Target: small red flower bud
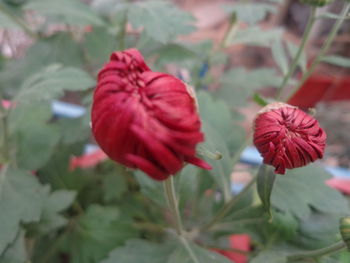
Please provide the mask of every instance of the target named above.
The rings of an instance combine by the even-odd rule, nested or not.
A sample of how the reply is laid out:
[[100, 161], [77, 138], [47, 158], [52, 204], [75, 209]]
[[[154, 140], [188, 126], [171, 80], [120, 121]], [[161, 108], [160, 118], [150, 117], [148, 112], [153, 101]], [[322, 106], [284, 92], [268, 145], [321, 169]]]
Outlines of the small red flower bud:
[[304, 166], [311, 162], [323, 157], [323, 153], [325, 148], [326, 134], [319, 126], [318, 121], [311, 116], [302, 111], [296, 107], [283, 103], [278, 102], [270, 104], [263, 108], [258, 114], [255, 120], [254, 135], [254, 143], [263, 158], [265, 164], [274, 165], [276, 174], [284, 174], [286, 168], [291, 169]]
[[97, 142], [106, 154], [112, 159], [131, 168], [138, 168], [156, 180], [163, 180], [179, 171], [183, 166], [185, 161], [206, 169], [211, 168], [208, 164], [196, 157], [196, 145], [204, 140], [204, 135], [200, 132], [201, 124], [194, 99], [188, 91], [185, 84], [180, 80], [168, 74], [152, 72], [145, 63], [141, 54], [136, 49], [130, 49], [125, 51], [112, 53], [110, 60], [99, 73], [97, 87], [95, 91], [91, 117], [92, 121], [92, 131]]

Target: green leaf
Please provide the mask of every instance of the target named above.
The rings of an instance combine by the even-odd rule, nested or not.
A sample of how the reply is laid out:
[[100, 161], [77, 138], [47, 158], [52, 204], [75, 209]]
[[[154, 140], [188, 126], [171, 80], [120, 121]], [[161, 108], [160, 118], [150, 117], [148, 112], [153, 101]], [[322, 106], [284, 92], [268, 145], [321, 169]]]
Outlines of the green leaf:
[[177, 64], [181, 64], [189, 60], [197, 58], [196, 57], [196, 55], [194, 51], [184, 45], [183, 45], [176, 43], [169, 43], [171, 44], [163, 45], [159, 48], [154, 50], [149, 54], [152, 55], [157, 55], [157, 63], [161, 66], [172, 63]]
[[110, 174], [107, 174], [103, 179], [103, 196], [105, 201], [108, 202], [120, 199], [123, 195], [123, 194], [127, 192], [128, 188], [128, 187], [125, 176], [121, 174], [114, 172]]
[[[216, 131], [226, 143], [228, 148], [231, 153], [233, 153], [240, 148], [242, 142], [245, 138], [245, 130], [239, 125], [243, 118], [238, 112], [231, 110], [226, 102], [222, 100], [212, 98], [210, 94], [204, 91], [199, 91], [197, 95], [201, 117], [213, 128], [215, 127]], [[209, 149], [214, 152], [216, 151], [215, 146], [216, 145], [212, 145], [214, 148]]]
[[135, 236], [136, 232], [131, 226], [131, 218], [123, 218], [118, 209], [113, 207], [104, 207], [97, 205], [92, 205], [82, 217], [78, 221], [73, 231], [66, 234], [62, 243], [64, 251], [68, 252], [70, 255], [70, 262], [74, 263], [89, 262], [98, 262], [105, 257], [111, 249], [121, 244], [126, 240]]
[[350, 68], [350, 59], [348, 58], [343, 57], [334, 55], [329, 55], [331, 56], [326, 56], [322, 58], [322, 61], [327, 63], [341, 67], [343, 67]]
[[152, 38], [162, 43], [166, 43], [174, 39], [179, 35], [191, 33], [194, 29], [192, 25], [193, 19], [191, 15], [185, 12], [180, 10], [175, 6], [169, 2], [163, 1], [148, 1], [146, 2], [137, 2], [132, 5], [129, 9], [128, 18], [134, 28], [144, 27], [145, 32]]
[[[299, 47], [299, 45], [295, 45], [294, 43], [287, 41], [287, 48], [291, 58], [293, 59], [296, 55], [298, 51]], [[307, 57], [305, 53], [305, 50], [303, 50], [298, 62], [298, 64], [300, 67], [302, 71], [302, 72], [306, 72], [307, 68]]]
[[79, 69], [75, 68], [65, 68], [60, 65], [51, 65], [43, 70], [27, 79], [23, 84], [20, 90], [18, 95], [16, 97], [16, 101], [23, 101], [27, 102], [31, 101], [50, 100], [59, 97], [63, 95], [65, 90], [74, 91], [78, 91], [85, 90], [89, 88], [95, 84], [94, 80], [85, 72]]
[[76, 192], [67, 190], [59, 190], [51, 193], [45, 201], [40, 222], [38, 224], [37, 229], [41, 232], [39, 233], [47, 234], [56, 229], [63, 226], [67, 223], [67, 220], [61, 215], [59, 213], [67, 209], [73, 202], [76, 196]]
[[284, 255], [277, 251], [264, 251], [256, 255], [258, 256], [254, 258], [249, 262], [252, 263], [287, 263], [287, 259]]
[[109, 60], [109, 58], [112, 52], [115, 51], [116, 45], [116, 36], [112, 34], [104, 27], [94, 27], [92, 32], [87, 33], [84, 40], [83, 44], [86, 49], [86, 55], [88, 60], [93, 67], [97, 69], [97, 68], [102, 66], [102, 64]]
[[156, 204], [157, 204], [162, 207], [166, 207], [166, 203], [164, 195], [164, 191], [161, 183], [158, 182], [152, 179], [147, 175], [141, 171], [137, 170], [135, 173], [135, 176], [137, 180], [141, 187], [141, 192]]
[[259, 171], [257, 177], [257, 188], [258, 194], [265, 210], [268, 214], [271, 218], [272, 216], [270, 209], [270, 199], [272, 192], [276, 176], [270, 166], [264, 165], [264, 164], [260, 166]]
[[218, 91], [220, 98], [225, 99], [226, 102], [233, 107], [238, 107], [246, 105], [248, 98], [250, 98], [256, 90], [266, 87], [275, 87], [279, 85], [282, 81], [281, 77], [277, 75], [276, 70], [268, 68], [263, 68], [249, 71], [243, 68], [236, 68], [228, 71], [224, 74], [220, 80], [222, 87]]
[[20, 263], [27, 262], [28, 258], [27, 251], [26, 251], [24, 235], [23, 231], [20, 231], [17, 236], [15, 240], [4, 252], [2, 256], [0, 256], [0, 263]]
[[[2, 29], [6, 29], [15, 30], [21, 29], [10, 17], [2, 12], [0, 14], [0, 26]], [[7, 7], [3, 7], [1, 8], [5, 8]], [[2, 6], [3, 4], [0, 3]]]
[[4, 166], [0, 172], [0, 211], [2, 211], [0, 214], [0, 255], [8, 245], [13, 242], [19, 230], [20, 223], [30, 223], [39, 221], [47, 190], [39, 183], [36, 177], [29, 173], [19, 170], [13, 170], [11, 169], [7, 170]]
[[244, 30], [239, 30], [233, 40], [232, 44], [247, 44], [251, 45], [256, 46], [270, 47], [273, 42], [281, 40], [283, 34], [283, 30], [278, 28], [274, 29], [267, 30], [263, 31], [260, 27], [256, 26], [252, 26]]
[[84, 4], [80, 1], [76, 0], [62, 0], [58, 1], [52, 0], [30, 0], [24, 7], [25, 9], [30, 10], [34, 10], [41, 14], [55, 20], [56, 21], [73, 25], [78, 25], [82, 26], [89, 25], [103, 25], [104, 23], [101, 18], [96, 15], [89, 7], [88, 5]]
[[227, 13], [231, 13], [235, 12], [239, 21], [242, 21], [247, 23], [251, 25], [263, 20], [269, 12], [270, 13], [275, 13], [276, 9], [275, 5], [264, 3], [236, 3], [232, 5], [225, 5], [224, 8]]
[[225, 142], [219, 133], [215, 128], [206, 122], [204, 120], [202, 124], [202, 129], [206, 137], [205, 142], [203, 145], [206, 148], [212, 151], [216, 151], [221, 152], [222, 158], [218, 160], [212, 160], [206, 157], [206, 161], [212, 165], [213, 169], [209, 171], [213, 178], [220, 187], [223, 192], [225, 196], [225, 201], [229, 198], [231, 194], [231, 176], [233, 169], [233, 165], [229, 150]]
[[231, 262], [226, 258], [217, 253], [201, 248], [193, 243], [188, 241], [188, 246], [192, 252], [192, 258], [189, 252], [180, 241], [174, 240], [158, 243], [153, 243], [148, 241], [135, 239], [133, 240], [129, 240], [124, 247], [118, 248], [112, 251], [107, 259], [102, 261], [101, 263], [116, 263], [114, 262], [123, 263], [164, 263], [164, 262], [171, 263], [227, 263]]
[[16, 147], [16, 154], [18, 165], [29, 170], [35, 170], [41, 167], [48, 161], [56, 146], [60, 138], [59, 131], [55, 125], [47, 122], [52, 117], [50, 105], [41, 103], [39, 104], [26, 104], [17, 106], [11, 113], [10, 117], [9, 130]]
[[284, 50], [283, 44], [281, 41], [277, 40], [272, 43], [272, 49], [271, 49], [273, 57], [276, 63], [280, 69], [284, 76], [288, 71], [288, 62], [286, 54]]
[[313, 209], [323, 212], [345, 214], [349, 211], [346, 201], [339, 192], [329, 187], [323, 183], [331, 177], [325, 170], [315, 165], [310, 165], [306, 167], [290, 170], [285, 175], [277, 177], [271, 199], [271, 204], [275, 207], [282, 211], [293, 214], [296, 217], [300, 219], [306, 218], [310, 216]]

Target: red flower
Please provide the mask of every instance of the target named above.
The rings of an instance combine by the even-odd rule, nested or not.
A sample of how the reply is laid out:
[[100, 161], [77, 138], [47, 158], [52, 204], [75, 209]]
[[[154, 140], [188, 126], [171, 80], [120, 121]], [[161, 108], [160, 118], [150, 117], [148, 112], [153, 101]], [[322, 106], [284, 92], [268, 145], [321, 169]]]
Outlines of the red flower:
[[110, 62], [105, 65], [98, 75], [98, 84], [94, 94], [94, 100], [92, 108], [92, 131], [98, 144], [110, 158], [128, 167], [140, 169], [156, 180], [163, 180], [179, 171], [183, 166], [187, 162], [209, 170], [209, 165], [196, 157], [196, 145], [204, 140], [204, 135], [200, 132], [201, 124], [194, 99], [190, 94], [185, 84], [178, 79], [168, 74], [152, 72], [145, 63], [141, 54], [136, 49], [130, 49], [122, 52], [116, 52], [111, 55]]
[[263, 108], [258, 114], [255, 122], [254, 143], [264, 160], [265, 164], [274, 165], [276, 174], [284, 174], [286, 168], [291, 169], [304, 166], [311, 162], [323, 157], [323, 153], [325, 148], [326, 134], [320, 127], [316, 119], [295, 107], [282, 103], [272, 103]]

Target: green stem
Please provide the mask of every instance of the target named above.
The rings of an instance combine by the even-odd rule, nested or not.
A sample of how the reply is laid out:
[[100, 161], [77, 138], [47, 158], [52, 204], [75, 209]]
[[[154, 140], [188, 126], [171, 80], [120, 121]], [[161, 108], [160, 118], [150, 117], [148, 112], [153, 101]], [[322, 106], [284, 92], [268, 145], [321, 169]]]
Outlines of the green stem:
[[277, 100], [280, 100], [284, 90], [289, 80], [294, 73], [298, 65], [300, 58], [308, 40], [310, 36], [311, 30], [316, 20], [316, 13], [317, 9], [316, 7], [312, 7], [311, 14], [308, 20], [308, 22], [303, 36], [302, 41], [298, 50], [287, 73], [284, 77], [282, 82], [279, 88], [277, 96]]
[[299, 260], [299, 259], [310, 258], [319, 257], [327, 255], [342, 250], [346, 248], [346, 244], [342, 241], [340, 241], [327, 247], [321, 249], [313, 250], [298, 254], [290, 256], [288, 256], [288, 261]]
[[195, 263], [200, 263], [200, 262], [197, 258], [197, 257], [190, 246], [190, 244], [189, 244], [187, 239], [181, 235], [179, 235], [179, 238], [181, 242], [185, 248], [188, 253], [189, 253], [190, 257], [193, 261]]
[[325, 42], [315, 59], [313, 61], [310, 67], [296, 86], [288, 97], [287, 101], [294, 95], [305, 82], [311, 75], [314, 71], [316, 67], [321, 61], [323, 57], [328, 50], [337, 34], [343, 22], [346, 18], [349, 12], [350, 8], [350, 3], [346, 3], [343, 8], [339, 18], [334, 25]]
[[29, 36], [35, 39], [36, 39], [39, 37], [37, 33], [36, 33], [30, 29], [26, 23], [27, 22], [22, 21], [22, 19], [15, 15], [10, 11], [2, 4], [0, 4], [0, 12], [7, 16], [8, 17], [15, 23]]
[[183, 233], [183, 228], [180, 213], [178, 207], [178, 200], [177, 200], [175, 191], [174, 182], [173, 176], [170, 176], [168, 179], [163, 182], [163, 186], [165, 194], [166, 199], [169, 207], [174, 218], [175, 224], [175, 228], [179, 236]]
[[257, 179], [256, 175], [244, 188], [240, 193], [233, 198], [232, 198], [230, 202], [226, 203], [219, 211], [217, 215], [208, 223], [201, 228], [202, 231], [206, 230], [210, 230], [216, 223], [221, 221], [231, 210], [238, 201], [248, 192], [255, 183]]

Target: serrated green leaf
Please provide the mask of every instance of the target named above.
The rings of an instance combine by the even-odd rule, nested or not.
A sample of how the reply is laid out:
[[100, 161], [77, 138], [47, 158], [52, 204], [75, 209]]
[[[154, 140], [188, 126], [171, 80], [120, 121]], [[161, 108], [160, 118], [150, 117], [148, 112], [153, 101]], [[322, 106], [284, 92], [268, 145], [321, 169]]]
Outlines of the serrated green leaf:
[[334, 55], [329, 55], [331, 56], [326, 56], [322, 58], [322, 61], [330, 64], [342, 67], [349, 68], [350, 68], [350, 59], [348, 58], [343, 57]]
[[288, 62], [282, 41], [277, 40], [272, 43], [272, 47], [271, 49], [273, 57], [276, 63], [280, 69], [284, 76], [288, 71]]
[[11, 169], [7, 170], [4, 166], [0, 171], [0, 211], [2, 211], [0, 214], [0, 252], [1, 254], [9, 243], [13, 242], [19, 230], [20, 223], [29, 223], [38, 221], [40, 218], [44, 201], [46, 197], [47, 192], [43, 186], [38, 181], [36, 177], [31, 174], [24, 171]]
[[164, 207], [166, 206], [166, 202], [165, 200], [163, 187], [161, 183], [157, 182], [142, 172], [138, 170], [135, 172], [135, 176], [137, 180], [141, 187], [141, 192], [149, 198], [156, 204], [160, 206]]
[[242, 21], [247, 23], [251, 25], [256, 23], [264, 19], [268, 13], [274, 13], [276, 12], [276, 8], [274, 5], [265, 3], [236, 3], [232, 5], [226, 5], [223, 7], [224, 9], [227, 13], [231, 13], [235, 12], [239, 21]]
[[219, 254], [199, 247], [193, 243], [188, 241], [188, 247], [192, 250], [192, 257], [189, 252], [180, 241], [175, 240], [159, 243], [154, 243], [144, 240], [138, 240], [129, 240], [124, 247], [118, 248], [112, 251], [107, 259], [102, 261], [101, 263], [116, 263], [114, 262], [123, 263], [164, 263], [164, 262], [171, 263], [227, 263], [232, 262]]
[[17, 236], [15, 240], [4, 252], [2, 256], [0, 256], [0, 263], [22, 263], [27, 262], [28, 258], [28, 257], [25, 245], [24, 232], [20, 231]]
[[[291, 58], [292, 60], [295, 57], [298, 51], [299, 47], [299, 45], [295, 45], [294, 43], [287, 41], [287, 48]], [[298, 64], [300, 67], [302, 71], [302, 72], [306, 72], [307, 66], [307, 57], [304, 50], [301, 55], [299, 59]]]
[[191, 33], [194, 29], [192, 25], [193, 19], [191, 15], [185, 12], [180, 10], [175, 6], [169, 2], [163, 1], [148, 1], [146, 2], [137, 2], [132, 5], [129, 9], [128, 14], [128, 19], [135, 28], [143, 27], [145, 31], [149, 36], [158, 41], [162, 43], [166, 43], [174, 39], [179, 35]]
[[113, 248], [121, 244], [126, 240], [135, 236], [136, 234], [135, 230], [131, 227], [131, 219], [127, 218], [123, 219], [118, 209], [113, 207], [104, 207], [97, 205], [92, 205], [82, 217], [78, 220], [77, 224], [72, 231], [69, 232], [64, 238], [63, 245], [63, 249], [70, 254], [70, 262], [74, 263], [89, 262], [97, 262], [106, 257], [109, 251]]
[[103, 20], [99, 17], [90, 9], [88, 5], [84, 4], [80, 1], [76, 0], [62, 0], [58, 1], [52, 0], [30, 0], [24, 7], [25, 9], [30, 10], [34, 10], [47, 17], [52, 18], [56, 21], [65, 23], [73, 25], [78, 25], [82, 26], [89, 25], [102, 25], [104, 24]]
[[74, 200], [76, 195], [76, 191], [63, 190], [59, 190], [51, 193], [45, 201], [42, 213], [42, 216], [40, 221], [36, 227], [40, 232], [40, 233], [47, 234], [56, 229], [63, 226], [67, 223], [67, 220], [61, 215], [58, 213], [68, 208], [72, 204]]
[[253, 26], [243, 30], [239, 30], [236, 34], [233, 40], [232, 44], [247, 44], [255, 46], [259, 46], [268, 47], [270, 46], [272, 42], [281, 40], [283, 34], [283, 30], [278, 28], [274, 29], [267, 30], [263, 30], [259, 27], [257, 26]]
[[43, 70], [27, 79], [23, 84], [18, 94], [15, 99], [17, 101], [21, 101], [30, 102], [44, 100], [50, 100], [59, 97], [63, 95], [65, 90], [74, 91], [78, 91], [85, 90], [89, 88], [95, 84], [94, 80], [85, 72], [77, 68], [71, 68], [69, 67], [65, 68], [60, 65], [55, 64], [49, 66]]
[[270, 166], [265, 165], [261, 165], [257, 176], [257, 188], [258, 194], [265, 210], [269, 215], [271, 218], [270, 203], [270, 199], [272, 192], [276, 176], [273, 172], [273, 171]]
[[349, 210], [346, 201], [339, 192], [329, 187], [323, 183], [331, 177], [325, 170], [315, 165], [309, 165], [307, 167], [289, 170], [286, 175], [278, 176], [275, 183], [274, 190], [271, 197], [271, 204], [282, 211], [293, 214], [297, 218], [301, 219], [309, 217], [313, 209], [324, 212], [346, 214]]

